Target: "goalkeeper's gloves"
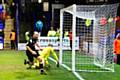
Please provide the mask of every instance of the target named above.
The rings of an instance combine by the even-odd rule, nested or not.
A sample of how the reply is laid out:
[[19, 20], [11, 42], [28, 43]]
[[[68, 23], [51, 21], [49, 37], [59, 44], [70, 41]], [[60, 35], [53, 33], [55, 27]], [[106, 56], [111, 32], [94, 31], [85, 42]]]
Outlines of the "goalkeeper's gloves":
[[57, 63], [57, 67], [59, 67], [59, 60]]

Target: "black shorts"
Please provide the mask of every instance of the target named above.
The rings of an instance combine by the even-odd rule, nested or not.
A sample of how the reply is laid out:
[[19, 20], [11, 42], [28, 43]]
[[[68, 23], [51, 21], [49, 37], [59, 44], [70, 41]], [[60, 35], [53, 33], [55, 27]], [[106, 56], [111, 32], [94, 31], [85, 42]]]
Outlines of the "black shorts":
[[27, 49], [26, 54], [27, 56], [29, 61], [32, 62], [34, 61], [34, 56], [36, 59], [39, 55], [38, 51], [34, 51], [38, 54], [34, 55], [29, 51]]
[[32, 53], [33, 57], [38, 58], [36, 57], [40, 56], [37, 50], [36, 52], [35, 50], [36, 54], [37, 55], [33, 55]]

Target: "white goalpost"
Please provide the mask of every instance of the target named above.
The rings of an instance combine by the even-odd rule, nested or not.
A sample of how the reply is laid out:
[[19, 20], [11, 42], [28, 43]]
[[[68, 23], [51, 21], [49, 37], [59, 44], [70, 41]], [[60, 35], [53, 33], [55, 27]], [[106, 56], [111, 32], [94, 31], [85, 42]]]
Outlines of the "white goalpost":
[[[76, 71], [97, 72], [114, 72], [113, 52], [113, 43], [115, 31], [115, 21], [114, 19], [116, 16], [118, 4], [100, 5], [75, 5], [75, 4], [66, 8], [61, 9], [60, 14], [60, 54], [59, 58], [60, 60], [60, 64], [66, 66], [71, 69], [71, 71], [75, 72]], [[72, 31], [72, 49], [66, 50], [64, 50], [63, 45], [64, 47], [63, 40], [66, 36], [64, 36], [65, 32], [70, 32], [71, 29]], [[78, 46], [76, 45], [79, 45], [79, 48], [77, 48]], [[70, 47], [70, 44], [69, 45]]]

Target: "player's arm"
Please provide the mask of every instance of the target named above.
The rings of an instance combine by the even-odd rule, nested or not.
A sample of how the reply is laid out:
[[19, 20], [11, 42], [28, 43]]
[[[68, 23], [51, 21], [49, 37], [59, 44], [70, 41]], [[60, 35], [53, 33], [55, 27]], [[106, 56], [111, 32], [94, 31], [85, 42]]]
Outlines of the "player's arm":
[[51, 49], [51, 53], [52, 53], [57, 62], [57, 67], [59, 67], [59, 61], [55, 51], [53, 50], [55, 49]]
[[54, 57], [58, 63], [58, 58], [55, 51], [53, 51], [55, 50], [51, 48], [51, 52]]
[[36, 46], [40, 48], [39, 44], [37, 43], [36, 42]]
[[40, 51], [40, 46], [37, 41], [36, 45], [39, 49]]
[[34, 56], [36, 53], [36, 52], [32, 50], [29, 46], [26, 46], [27, 51], [28, 49]]

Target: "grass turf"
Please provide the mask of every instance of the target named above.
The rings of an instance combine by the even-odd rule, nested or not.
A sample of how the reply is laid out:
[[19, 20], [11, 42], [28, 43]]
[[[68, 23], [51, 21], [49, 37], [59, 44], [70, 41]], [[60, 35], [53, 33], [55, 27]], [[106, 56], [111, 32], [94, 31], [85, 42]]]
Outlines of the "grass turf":
[[[83, 54], [82, 52], [82, 54], [78, 51], [76, 51], [75, 56], [75, 66], [76, 70], [82, 70], [82, 71], [86, 70], [90, 72], [93, 71], [91, 72], [96, 72], [94, 71], [99, 72], [97, 71], [102, 72], [100, 71], [104, 72], [106, 71], [109, 72], [111, 71], [107, 70], [106, 70], [95, 65], [94, 62], [94, 56], [89, 54], [90, 55], [86, 54]], [[72, 55], [71, 51], [63, 51], [62, 59], [64, 64], [65, 64], [71, 68], [72, 68]], [[113, 69], [113, 65], [110, 61], [106, 63], [105, 66], [106, 67], [110, 69]], [[103, 63], [102, 59], [100, 60], [100, 59], [96, 61], [100, 61], [98, 62], [102, 64]]]
[[23, 65], [23, 62], [26, 57], [24, 53], [24, 51], [0, 51], [0, 80], [77, 80], [77, 79], [73, 74], [62, 67], [58, 68], [56, 66], [53, 62], [50, 62], [52, 66], [51, 67], [49, 71], [47, 71], [48, 75], [41, 75], [39, 74], [39, 70], [27, 70], [25, 65]]
[[[81, 77], [86, 80], [120, 80], [120, 65], [115, 64], [115, 72], [78, 72], [78, 75], [79, 73]], [[80, 63], [79, 64], [76, 64], [76, 69], [91, 70], [103, 71], [105, 70], [103, 70], [98, 67], [91, 65], [93, 64], [82, 65], [81, 63], [89, 63], [93, 61], [91, 58], [88, 58], [90, 57], [83, 54], [78, 54], [80, 55], [76, 54], [76, 63]], [[71, 59], [72, 61], [71, 57], [72, 58], [71, 54], [73, 54], [69, 51], [64, 51], [63, 54], [63, 63], [67, 65], [67, 66], [71, 68]], [[88, 57], [87, 59], [85, 58]]]
[[[61, 67], [59, 68], [55, 67], [57, 66], [52, 62], [50, 62], [52, 65], [51, 69], [48, 72], [47, 70], [48, 74], [49, 75], [41, 75], [39, 74], [39, 70], [27, 70], [25, 65], [23, 65], [23, 62], [26, 57], [23, 51], [1, 51], [0, 54], [0, 80], [78, 80], [72, 73]], [[101, 73], [97, 72], [77, 72], [86, 80], [119, 80], [120, 78], [120, 65], [116, 65], [115, 63], [115, 72], [99, 72]], [[70, 57], [69, 55], [69, 59], [70, 61]]]

